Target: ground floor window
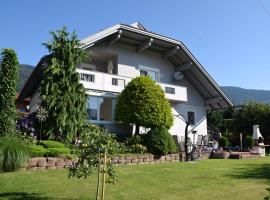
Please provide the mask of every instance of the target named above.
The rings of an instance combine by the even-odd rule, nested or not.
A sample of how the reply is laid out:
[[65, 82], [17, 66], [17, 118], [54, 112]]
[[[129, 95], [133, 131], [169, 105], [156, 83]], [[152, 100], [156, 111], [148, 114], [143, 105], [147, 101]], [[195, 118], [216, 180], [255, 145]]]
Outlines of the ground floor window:
[[106, 97], [88, 96], [88, 109], [87, 107], [88, 118], [93, 121], [99, 122], [108, 121], [113, 121], [114, 119], [115, 101], [115, 99], [114, 98]]

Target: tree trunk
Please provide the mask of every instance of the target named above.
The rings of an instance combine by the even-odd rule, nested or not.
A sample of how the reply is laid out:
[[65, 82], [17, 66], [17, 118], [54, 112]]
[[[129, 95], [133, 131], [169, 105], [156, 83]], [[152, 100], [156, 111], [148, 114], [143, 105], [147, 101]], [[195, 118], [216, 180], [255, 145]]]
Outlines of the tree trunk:
[[103, 164], [103, 175], [102, 179], [103, 177], [102, 182], [102, 187], [101, 200], [104, 200], [105, 198], [105, 191], [106, 177], [106, 172], [107, 174], [106, 170], [107, 156], [105, 151], [104, 155]]
[[188, 159], [188, 143], [187, 145], [188, 141], [188, 130], [189, 122], [186, 122], [185, 133], [185, 160], [187, 163]]
[[135, 135], [139, 135], [139, 131], [140, 127], [139, 125], [135, 124]]

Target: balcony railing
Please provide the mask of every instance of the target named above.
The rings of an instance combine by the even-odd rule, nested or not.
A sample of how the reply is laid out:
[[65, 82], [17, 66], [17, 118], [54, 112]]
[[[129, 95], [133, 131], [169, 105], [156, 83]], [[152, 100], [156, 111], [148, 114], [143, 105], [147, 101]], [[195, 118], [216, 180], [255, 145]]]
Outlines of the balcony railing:
[[[77, 71], [80, 75], [81, 82], [84, 86], [85, 88], [94, 90], [103, 91], [109, 92], [120, 93], [131, 80], [132, 78], [122, 76], [118, 76], [118, 75], [86, 70], [82, 69], [77, 69]], [[182, 86], [167, 84], [162, 83], [158, 83], [164, 91], [165, 93], [166, 98], [173, 101], [187, 101], [187, 88]]]

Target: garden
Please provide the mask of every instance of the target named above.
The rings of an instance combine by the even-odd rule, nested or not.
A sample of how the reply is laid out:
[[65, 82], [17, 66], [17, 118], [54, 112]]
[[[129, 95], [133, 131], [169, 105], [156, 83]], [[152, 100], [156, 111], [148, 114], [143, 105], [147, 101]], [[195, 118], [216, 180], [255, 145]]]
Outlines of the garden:
[[[116, 107], [116, 119], [119, 123], [128, 124], [133, 124], [136, 128], [135, 136], [127, 136], [121, 138], [101, 126], [91, 124], [87, 118], [87, 95], [83, 86], [80, 82], [79, 75], [76, 71], [76, 65], [87, 58], [87, 52], [81, 48], [75, 32], [70, 34], [65, 28], [51, 33], [52, 39], [44, 44], [50, 55], [43, 57], [45, 68], [38, 93], [40, 94], [40, 100], [32, 112], [26, 115], [16, 111], [16, 86], [18, 79], [18, 60], [15, 51], [11, 49], [5, 49], [1, 50], [0, 94], [0, 172], [11, 172], [24, 169], [31, 170], [43, 169], [68, 168], [68, 177], [86, 178], [93, 174], [97, 173], [96, 198], [103, 200], [105, 195], [105, 184], [110, 183], [115, 183], [118, 177], [113, 165], [117, 163], [133, 163], [171, 161], [179, 161], [179, 155], [175, 154], [178, 150], [176, 144], [167, 130], [172, 126], [173, 120], [170, 105], [162, 89], [149, 77], [136, 77], [126, 87], [119, 97]], [[147, 134], [139, 135], [139, 127], [145, 127], [151, 129]]]
[[[199, 199], [206, 200], [213, 199], [232, 200], [230, 199], [245, 200], [262, 200], [268, 196], [268, 190], [270, 182], [269, 169], [269, 157], [265, 157], [257, 160], [217, 160], [213, 159], [200, 161], [195, 163], [175, 162], [171, 162], [159, 164], [125, 165], [117, 166], [115, 170], [119, 178], [114, 185], [107, 185], [106, 192], [107, 199], [114, 200], [137, 199], [148, 200], [152, 199], [159, 200], [165, 199], [172, 200], [176, 199], [183, 200], [188, 199], [192, 200]], [[97, 173], [87, 179], [82, 179], [68, 178], [66, 169], [58, 169], [56, 170], [28, 171], [23, 171], [0, 174], [0, 199], [6, 200], [10, 199], [23, 200], [78, 200], [95, 199], [96, 189]]]
[[[86, 52], [82, 49], [75, 33], [71, 34], [64, 28], [51, 33], [53, 39], [43, 44], [50, 54], [42, 59], [46, 66], [39, 90], [40, 96], [40, 101], [34, 111], [26, 115], [17, 112], [15, 104], [16, 88], [18, 77], [18, 60], [15, 51], [11, 49], [1, 50], [0, 95], [0, 199], [88, 199], [105, 200], [105, 185], [108, 199], [215, 199], [254, 199], [267, 197], [267, 187], [269, 177], [267, 173], [269, 158], [239, 162], [238, 160], [211, 160], [196, 162], [179, 163], [183, 158], [183, 146], [174, 141], [168, 130], [173, 125], [173, 117], [170, 103], [165, 97], [164, 91], [149, 77], [142, 76], [135, 78], [129, 83], [118, 97], [115, 113], [115, 120], [121, 124], [135, 126], [134, 136], [126, 134], [124, 138], [100, 126], [92, 124], [88, 121], [86, 109], [87, 96], [76, 71], [76, 65], [87, 57]], [[209, 121], [225, 133], [223, 137], [219, 138], [220, 145], [224, 150], [233, 143], [235, 138], [231, 135], [233, 125], [223, 118], [218, 122], [219, 116], [224, 117], [224, 113], [215, 112], [209, 114]], [[252, 145], [252, 140], [247, 133], [245, 139], [245, 146], [248, 150]], [[185, 149], [185, 158], [188, 162], [188, 139], [186, 136]], [[146, 133], [139, 134], [141, 126], [150, 130]], [[243, 112], [240, 108], [237, 113]], [[152, 163], [161, 163], [153, 166]], [[59, 170], [49, 169], [66, 168]], [[248, 194], [251, 189], [254, 193]]]

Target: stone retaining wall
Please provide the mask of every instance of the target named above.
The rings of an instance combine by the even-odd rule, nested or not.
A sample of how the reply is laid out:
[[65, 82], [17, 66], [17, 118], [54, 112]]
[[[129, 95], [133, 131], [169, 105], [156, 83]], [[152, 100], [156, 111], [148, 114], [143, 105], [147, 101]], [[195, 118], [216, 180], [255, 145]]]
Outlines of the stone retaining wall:
[[181, 161], [180, 159], [180, 155], [178, 154], [170, 154], [165, 156], [157, 157], [153, 155], [149, 154], [144, 154], [140, 155], [124, 155], [116, 156], [112, 158], [112, 163], [115, 164], [121, 165], [134, 164], [140, 164], [155, 163], [172, 162], [179, 161], [177, 162]]
[[65, 168], [77, 162], [77, 160], [70, 160], [61, 158], [47, 157], [33, 157], [35, 158], [30, 158], [28, 162], [25, 166], [22, 167], [22, 171], [23, 169], [28, 170], [35, 170], [46, 169], [50, 169]]
[[[143, 154], [139, 155], [122, 155], [114, 156], [112, 159], [112, 163], [116, 165], [140, 164], [158, 163], [171, 162], [180, 162], [185, 160], [184, 154], [169, 154], [165, 156], [158, 157], [151, 154]], [[49, 169], [66, 168], [73, 164], [77, 162], [77, 160], [70, 160], [61, 158], [47, 157], [35, 157], [29, 159], [28, 163], [26, 163], [26, 165], [22, 167], [22, 170], [34, 170]], [[208, 154], [202, 154], [200, 159], [207, 159], [209, 158]]]

